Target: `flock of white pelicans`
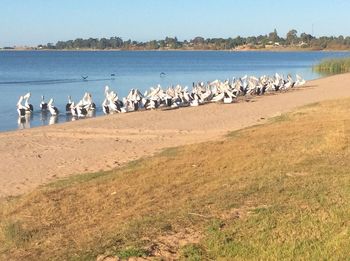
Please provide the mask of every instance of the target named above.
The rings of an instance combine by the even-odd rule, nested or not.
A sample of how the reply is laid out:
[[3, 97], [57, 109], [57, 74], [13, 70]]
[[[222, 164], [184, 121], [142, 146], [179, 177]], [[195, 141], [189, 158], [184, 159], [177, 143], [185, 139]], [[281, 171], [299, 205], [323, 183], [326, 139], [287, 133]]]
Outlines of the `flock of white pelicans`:
[[[304, 85], [306, 81], [300, 76], [296, 74], [295, 81], [290, 74], [285, 78], [277, 73], [272, 77], [264, 75], [258, 78], [254, 76], [245, 76], [241, 78], [233, 78], [232, 80], [207, 82], [193, 83], [192, 90], [189, 90], [187, 86], [183, 87], [179, 85], [170, 87], [164, 89], [159, 85], [154, 88], [152, 87], [143, 94], [137, 89], [131, 89], [127, 97], [120, 99], [115, 91], [106, 86], [104, 91], [105, 97], [102, 103], [102, 109], [105, 114], [122, 113], [126, 113], [132, 111], [137, 111], [142, 109], [149, 110], [160, 108], [176, 108], [188, 106], [197, 106], [207, 103], [212, 102], [228, 104], [232, 103], [240, 96], [263, 95], [266, 93], [284, 91]], [[82, 99], [76, 103], [68, 95], [68, 102], [65, 107], [65, 113], [70, 115], [75, 119], [88, 117], [93, 115], [96, 109], [96, 105], [93, 101], [91, 93], [85, 93]], [[29, 101], [31, 94], [30, 92], [19, 98], [17, 105], [17, 111], [20, 119], [24, 119], [33, 112], [33, 106]], [[46, 103], [43, 95], [40, 105], [41, 112], [49, 112], [52, 117], [57, 117], [60, 112], [54, 105], [54, 99], [52, 98]]]

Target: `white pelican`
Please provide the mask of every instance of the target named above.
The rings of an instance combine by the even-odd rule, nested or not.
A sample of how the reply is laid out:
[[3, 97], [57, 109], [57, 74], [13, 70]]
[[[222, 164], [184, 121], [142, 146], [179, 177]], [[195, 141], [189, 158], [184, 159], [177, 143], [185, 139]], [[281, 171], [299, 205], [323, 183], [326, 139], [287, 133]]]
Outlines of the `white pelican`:
[[236, 95], [235, 95], [231, 92], [227, 90], [226, 92], [225, 90], [225, 96], [223, 100], [224, 103], [227, 104], [232, 103], [234, 98], [236, 98]]
[[76, 109], [77, 115], [79, 118], [83, 118], [87, 116], [88, 114], [88, 110], [84, 107], [83, 107], [78, 104], [74, 107]]
[[47, 103], [44, 101], [44, 97], [42, 94], [41, 98], [41, 102], [40, 105], [41, 111], [47, 111], [48, 107]]
[[23, 117], [24, 118], [26, 114], [26, 107], [22, 105], [23, 97], [24, 96], [20, 96], [20, 97], [17, 103], [17, 110], [19, 117]]
[[95, 104], [92, 100], [92, 95], [90, 93], [86, 92], [83, 97], [81, 101], [77, 104], [80, 104], [78, 105], [84, 108], [88, 111], [90, 110], [94, 110], [96, 109], [96, 105]]
[[225, 97], [225, 92], [223, 92], [217, 95], [210, 100], [213, 102], [217, 102], [222, 101]]
[[199, 96], [197, 94], [193, 94], [193, 98], [190, 102], [190, 106], [194, 107], [199, 106]]
[[295, 85], [296, 86], [301, 86], [305, 84], [306, 83], [305, 79], [303, 79], [300, 75], [296, 74], [296, 78], [297, 78]]
[[74, 102], [72, 102], [70, 106], [70, 111], [73, 117], [73, 118], [78, 116], [78, 111], [77, 110]]
[[33, 112], [33, 105], [29, 103], [29, 100], [31, 96], [31, 93], [29, 92], [23, 96], [23, 99], [25, 99], [25, 103], [24, 105], [26, 108], [26, 113], [30, 113], [29, 114]]
[[102, 104], [102, 107], [104, 114], [109, 114], [110, 112], [109, 104], [108, 103], [107, 98], [105, 98]]
[[54, 106], [53, 107], [53, 102], [54, 102], [53, 98], [51, 98], [48, 103], [48, 108], [52, 116], [57, 116], [59, 113], [58, 109]]
[[66, 105], [66, 113], [70, 113], [71, 111], [71, 106], [72, 102], [70, 94], [68, 97], [68, 103]]

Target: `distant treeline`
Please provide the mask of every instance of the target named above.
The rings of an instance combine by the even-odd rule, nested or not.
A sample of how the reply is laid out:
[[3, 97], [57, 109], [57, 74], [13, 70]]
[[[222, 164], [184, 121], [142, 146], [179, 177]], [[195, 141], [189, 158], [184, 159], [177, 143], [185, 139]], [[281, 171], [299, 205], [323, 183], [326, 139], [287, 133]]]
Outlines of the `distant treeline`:
[[190, 40], [179, 41], [176, 37], [167, 37], [163, 40], [154, 40], [143, 42], [130, 40], [124, 40], [120, 37], [102, 38], [101, 39], [95, 38], [84, 39], [80, 38], [74, 40], [62, 41], [58, 41], [56, 44], [50, 43], [38, 46], [39, 49], [51, 49], [68, 50], [77, 49], [118, 50], [172, 50], [176, 49], [191, 50], [220, 50], [245, 49], [281, 48], [307, 48], [316, 50], [331, 49], [350, 49], [350, 37], [338, 36], [339, 37], [329, 36], [323, 36], [318, 38], [310, 34], [302, 33], [299, 36], [297, 31], [293, 29], [288, 32], [285, 37], [280, 37], [276, 30], [266, 35], [244, 37], [238, 36], [234, 38], [210, 38], [196, 37]]

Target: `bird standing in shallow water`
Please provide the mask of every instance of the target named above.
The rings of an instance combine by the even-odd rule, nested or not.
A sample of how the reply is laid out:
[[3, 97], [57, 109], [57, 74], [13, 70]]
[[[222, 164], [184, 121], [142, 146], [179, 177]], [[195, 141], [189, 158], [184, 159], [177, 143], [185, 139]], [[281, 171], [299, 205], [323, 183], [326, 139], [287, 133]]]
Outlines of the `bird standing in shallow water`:
[[31, 96], [31, 93], [29, 92], [22, 97], [25, 99], [25, 103], [24, 105], [26, 108], [26, 113], [30, 114], [31, 113], [33, 112], [33, 105], [29, 103], [29, 100]]
[[56, 108], [58, 107], [53, 106], [53, 103], [54, 101], [52, 97], [48, 103], [48, 108], [52, 116], [57, 116], [59, 113], [58, 109]]
[[19, 117], [24, 118], [26, 114], [26, 107], [22, 105], [23, 97], [24, 96], [20, 96], [18, 101], [17, 104], [17, 110]]
[[70, 94], [68, 97], [68, 103], [66, 105], [66, 113], [71, 113], [71, 108], [72, 102]]
[[42, 94], [41, 99], [40, 107], [42, 112], [46, 112], [48, 108], [48, 106], [46, 102], [44, 101], [44, 97]]

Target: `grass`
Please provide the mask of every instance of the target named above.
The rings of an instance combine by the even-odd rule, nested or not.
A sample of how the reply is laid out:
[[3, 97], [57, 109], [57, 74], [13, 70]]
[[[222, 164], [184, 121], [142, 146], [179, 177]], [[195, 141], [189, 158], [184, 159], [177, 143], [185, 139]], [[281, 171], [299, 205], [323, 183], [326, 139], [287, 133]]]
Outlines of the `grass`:
[[72, 177], [42, 187], [29, 194], [4, 200], [0, 204], [0, 260], [95, 260], [98, 255], [116, 256], [126, 259], [132, 256], [175, 258], [185, 260], [260, 260], [264, 259], [281, 260], [309, 259], [347, 260], [350, 246], [350, 152], [349, 148], [350, 126], [350, 99], [344, 99], [305, 106], [296, 111], [276, 117], [264, 124], [231, 133], [223, 140], [169, 149], [153, 157], [138, 160], [116, 170]]
[[200, 261], [202, 260], [204, 255], [205, 255], [205, 251], [203, 249], [201, 245], [197, 244], [187, 244], [180, 249], [180, 259], [192, 261]]
[[131, 248], [124, 249], [116, 253], [119, 258], [124, 259], [131, 257], [140, 257], [148, 255], [146, 251], [142, 249], [134, 248], [131, 247]]
[[350, 72], [350, 57], [345, 57], [347, 58], [342, 58], [326, 59], [322, 61], [318, 64], [313, 67], [313, 70], [320, 73], [328, 75], [332, 74], [336, 74]]
[[19, 247], [23, 246], [26, 242], [30, 241], [30, 240], [32, 236], [32, 232], [23, 228], [21, 223], [17, 221], [15, 222], [7, 222], [3, 224], [2, 229], [2, 233], [6, 241], [5, 243], [11, 246]]

